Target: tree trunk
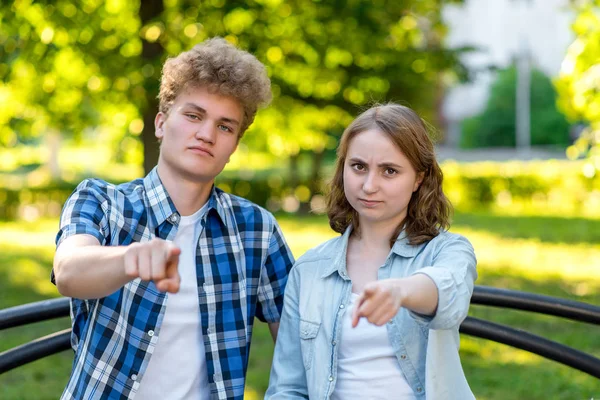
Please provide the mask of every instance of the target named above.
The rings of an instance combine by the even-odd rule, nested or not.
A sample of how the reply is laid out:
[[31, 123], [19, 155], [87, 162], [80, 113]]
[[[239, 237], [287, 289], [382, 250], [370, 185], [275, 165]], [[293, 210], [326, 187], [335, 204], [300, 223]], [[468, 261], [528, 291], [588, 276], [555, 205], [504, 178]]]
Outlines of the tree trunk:
[[318, 152], [316, 150], [313, 154], [313, 160], [312, 165], [311, 176], [309, 182], [309, 188], [312, 196], [313, 195], [320, 193], [321, 189], [321, 176], [322, 168], [325, 152], [323, 151]]
[[289, 160], [289, 187], [293, 190], [298, 186], [299, 182], [299, 171], [298, 162], [299, 156], [300, 155], [296, 154], [294, 155], [290, 155]]
[[[144, 150], [144, 157], [143, 166], [146, 174], [155, 166], [158, 160], [159, 148], [155, 135], [154, 122], [155, 117], [158, 110], [158, 102], [156, 98], [158, 94], [161, 70], [160, 65], [160, 59], [165, 50], [159, 40], [155, 42], [150, 42], [143, 38], [142, 57], [143, 65], [150, 65], [154, 68], [154, 72], [152, 76], [147, 78], [144, 85], [146, 96], [146, 103], [141, 110], [143, 117], [144, 126], [141, 137]], [[152, 1], [145, 1], [141, 0], [139, 13], [141, 22], [143, 26], [154, 20], [160, 18], [164, 10], [164, 5], [162, 0]]]

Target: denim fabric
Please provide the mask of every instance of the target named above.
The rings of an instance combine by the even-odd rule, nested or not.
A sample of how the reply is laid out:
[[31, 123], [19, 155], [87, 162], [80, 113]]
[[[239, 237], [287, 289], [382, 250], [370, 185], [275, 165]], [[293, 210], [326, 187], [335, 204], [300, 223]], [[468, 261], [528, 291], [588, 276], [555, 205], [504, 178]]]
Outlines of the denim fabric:
[[[352, 283], [348, 276], [346, 266], [346, 250], [351, 227], [341, 236], [333, 239], [309, 251], [298, 260], [291, 271], [286, 289], [283, 310], [266, 399], [286, 399], [295, 398], [328, 399], [335, 387], [337, 376], [337, 345], [343, 338], [340, 334], [340, 325], [344, 313], [353, 311], [347, 307], [351, 293]], [[474, 250], [467, 239], [457, 234], [442, 232], [430, 241], [420, 245], [413, 246], [402, 236], [396, 241], [384, 264], [379, 268], [378, 279], [400, 278], [419, 273], [428, 275], [437, 285], [439, 298], [435, 316], [420, 315], [402, 308], [387, 325], [389, 338], [404, 376], [418, 399], [426, 399], [425, 367], [429, 330], [452, 330], [458, 335], [459, 325], [467, 315], [474, 283], [477, 276]], [[438, 372], [459, 367], [453, 363], [437, 363]], [[357, 394], [357, 398], [365, 398], [363, 394]]]

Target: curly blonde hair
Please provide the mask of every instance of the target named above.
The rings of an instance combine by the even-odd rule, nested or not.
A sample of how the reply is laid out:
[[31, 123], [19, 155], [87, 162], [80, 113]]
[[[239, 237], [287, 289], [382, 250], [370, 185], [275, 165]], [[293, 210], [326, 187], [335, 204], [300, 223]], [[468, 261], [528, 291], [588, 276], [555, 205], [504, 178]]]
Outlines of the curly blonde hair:
[[268, 105], [272, 97], [270, 82], [265, 66], [253, 55], [236, 47], [220, 37], [215, 37], [198, 44], [191, 49], [167, 60], [163, 67], [160, 85], [159, 97], [159, 111], [168, 114], [178, 95], [183, 91], [191, 87], [204, 87], [211, 91], [237, 99], [243, 107], [244, 115], [239, 135], [239, 139], [252, 123], [259, 107]]
[[343, 172], [349, 146], [352, 139], [357, 135], [368, 130], [375, 129], [387, 135], [408, 159], [417, 173], [423, 173], [423, 181], [417, 190], [413, 193], [408, 205], [407, 216], [399, 225], [390, 239], [391, 246], [403, 229], [411, 245], [425, 243], [438, 235], [441, 230], [448, 229], [452, 208], [442, 189], [443, 174], [436, 160], [432, 141], [428, 135], [426, 126], [422, 119], [410, 108], [395, 104], [388, 104], [374, 106], [361, 114], [347, 127], [343, 134], [337, 150], [337, 159], [334, 173], [327, 196], [327, 212], [331, 229], [342, 234], [351, 223], [354, 231], [360, 234], [358, 214], [349, 203], [344, 193]]

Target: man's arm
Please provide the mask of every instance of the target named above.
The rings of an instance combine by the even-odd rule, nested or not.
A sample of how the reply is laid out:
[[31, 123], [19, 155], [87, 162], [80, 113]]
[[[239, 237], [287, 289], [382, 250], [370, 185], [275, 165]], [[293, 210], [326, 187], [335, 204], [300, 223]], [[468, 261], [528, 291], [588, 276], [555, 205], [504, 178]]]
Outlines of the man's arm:
[[144, 280], [153, 280], [159, 290], [175, 293], [179, 290], [179, 275], [177, 271], [178, 259], [181, 250], [170, 242], [158, 239], [142, 243], [134, 243], [128, 246], [101, 246], [99, 242], [94, 236], [86, 234], [79, 234], [67, 238], [59, 246], [55, 254], [53, 266], [57, 288], [62, 295], [82, 299], [99, 298], [107, 296], [124, 286], [128, 282], [138, 277]]
[[270, 332], [274, 342], [275, 344], [277, 337], [277, 335], [279, 327], [279, 322], [275, 322], [277, 323], [270, 323], [268, 324]]

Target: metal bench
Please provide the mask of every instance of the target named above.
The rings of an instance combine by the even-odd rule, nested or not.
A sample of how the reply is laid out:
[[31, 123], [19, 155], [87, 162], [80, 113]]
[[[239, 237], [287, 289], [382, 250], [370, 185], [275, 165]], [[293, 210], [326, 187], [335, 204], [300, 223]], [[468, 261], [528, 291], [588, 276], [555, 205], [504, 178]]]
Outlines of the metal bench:
[[[468, 316], [461, 325], [460, 333], [497, 342], [530, 352], [579, 370], [600, 379], [600, 359], [581, 351], [520, 329]], [[600, 326], [600, 307], [586, 303], [531, 293], [476, 285], [470, 304], [519, 310], [554, 316], [592, 324]], [[70, 349], [70, 329], [65, 329], [0, 353], [0, 374], [47, 356]], [[69, 298], [58, 298], [17, 306], [0, 311], [0, 331], [6, 329], [69, 315]]]

